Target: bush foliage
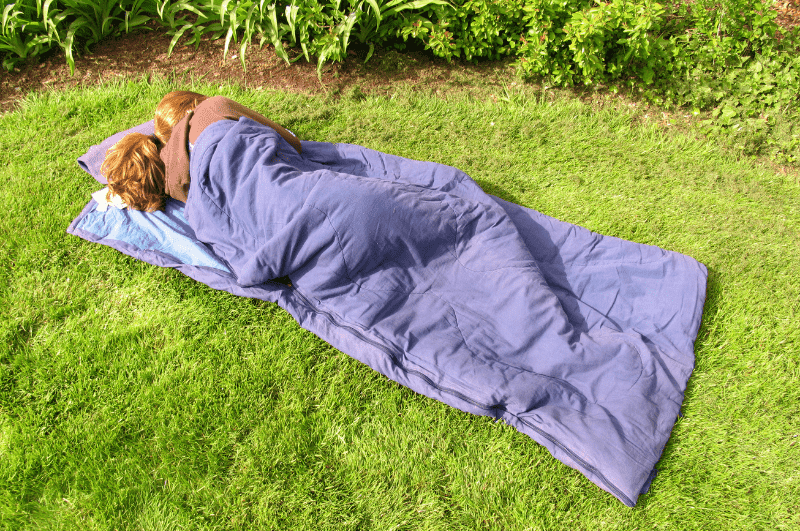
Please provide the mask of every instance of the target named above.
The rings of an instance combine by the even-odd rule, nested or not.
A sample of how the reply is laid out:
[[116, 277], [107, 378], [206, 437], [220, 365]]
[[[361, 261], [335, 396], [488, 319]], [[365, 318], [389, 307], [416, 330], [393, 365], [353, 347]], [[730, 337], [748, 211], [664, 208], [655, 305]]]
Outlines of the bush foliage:
[[243, 65], [248, 45], [271, 43], [279, 56], [288, 62], [302, 58], [316, 60], [319, 74], [327, 61], [342, 61], [354, 42], [364, 49], [367, 61], [376, 47], [404, 48], [413, 43], [444, 59], [496, 59], [513, 55], [522, 78], [540, 78], [553, 85], [600, 85], [616, 90], [627, 88], [641, 92], [652, 103], [690, 107], [694, 112], [711, 111], [701, 125], [710, 133], [730, 132], [744, 154], [767, 153], [782, 162], [800, 162], [800, 127], [797, 122], [800, 87], [800, 33], [779, 30], [770, 0], [665, 0], [663, 5], [652, 0], [290, 0], [109, 0], [15, 0], [4, 7], [0, 32], [0, 53], [6, 69], [54, 48], [61, 48], [72, 70], [75, 50], [83, 50], [107, 36], [149, 27], [151, 22], [162, 24], [173, 37], [169, 51], [180, 41], [197, 44], [203, 36], [225, 39], [225, 54], [235, 45]]

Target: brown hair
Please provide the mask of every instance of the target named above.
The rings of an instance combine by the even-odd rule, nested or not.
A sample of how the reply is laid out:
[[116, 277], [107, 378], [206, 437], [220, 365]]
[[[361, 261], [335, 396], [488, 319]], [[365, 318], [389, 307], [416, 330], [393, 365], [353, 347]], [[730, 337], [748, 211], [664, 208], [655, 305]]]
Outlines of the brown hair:
[[194, 109], [208, 97], [198, 93], [187, 91], [173, 91], [164, 96], [158, 105], [155, 112], [155, 135], [161, 143], [163, 147], [166, 144], [170, 137], [172, 129], [188, 112]]
[[204, 95], [188, 91], [173, 91], [164, 96], [157, 106], [155, 113], [155, 134], [150, 136], [137, 133], [127, 135], [108, 150], [100, 171], [107, 179], [110, 193], [118, 194], [130, 209], [150, 211], [163, 209], [166, 200], [165, 185], [165, 166], [160, 156], [160, 150], [169, 140], [173, 127], [188, 113], [208, 97]]
[[129, 208], [151, 212], [162, 209], [166, 201], [165, 186], [165, 166], [159, 155], [157, 138], [139, 133], [130, 133], [106, 151], [106, 157], [101, 167], [101, 172], [107, 177], [109, 192], [119, 195]]

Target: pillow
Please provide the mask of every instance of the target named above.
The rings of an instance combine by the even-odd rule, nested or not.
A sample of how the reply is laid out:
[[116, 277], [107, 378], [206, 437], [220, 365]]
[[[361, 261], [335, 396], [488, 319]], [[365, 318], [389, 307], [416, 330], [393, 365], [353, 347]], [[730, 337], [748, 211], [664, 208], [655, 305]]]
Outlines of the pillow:
[[[197, 240], [184, 215], [184, 203], [168, 197], [164, 211], [146, 212], [119, 208], [113, 204], [101, 205], [94, 198], [90, 198], [82, 211], [68, 227], [67, 232], [89, 241], [111, 247], [121, 252], [154, 265], [173, 268], [215, 289], [221, 289], [237, 295], [276, 301], [278, 292], [286, 287], [278, 283], [269, 283], [261, 286], [244, 288], [239, 286], [225, 261], [216, 256], [206, 245]], [[153, 134], [154, 128], [153, 120], [109, 136], [99, 144], [91, 146], [86, 153], [78, 158], [78, 165], [100, 183], [107, 184], [100, 171], [107, 149], [129, 133]]]
[[184, 204], [169, 198], [163, 211], [149, 212], [118, 208], [112, 204], [101, 206], [95, 199], [91, 199], [88, 205], [69, 227], [68, 232], [90, 241], [110, 246], [124, 253], [156, 265], [167, 267], [174, 267], [181, 264], [214, 269], [226, 273], [230, 273], [227, 265], [214, 254], [209, 248], [196, 239], [194, 233], [184, 216]]
[[[132, 256], [160, 266], [173, 267], [183, 264], [205, 268], [210, 268], [229, 274], [228, 267], [203, 244], [196, 240], [193, 232], [183, 214], [184, 203], [168, 198], [164, 211], [150, 213], [128, 209], [121, 205], [98, 200], [93, 196], [106, 194], [95, 192], [83, 211], [68, 228], [68, 232], [93, 242], [108, 245]], [[153, 134], [155, 123], [151, 120], [108, 137], [99, 144], [91, 146], [85, 154], [78, 158], [79, 166], [101, 183], [107, 184], [100, 171], [108, 149], [129, 133]]]

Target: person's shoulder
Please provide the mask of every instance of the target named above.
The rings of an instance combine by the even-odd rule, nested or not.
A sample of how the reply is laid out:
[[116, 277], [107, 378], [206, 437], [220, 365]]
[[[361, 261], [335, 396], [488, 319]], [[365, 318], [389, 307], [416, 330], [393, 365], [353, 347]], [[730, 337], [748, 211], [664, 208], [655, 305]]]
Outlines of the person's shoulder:
[[237, 105], [236, 102], [226, 97], [217, 95], [209, 97], [204, 100], [197, 106], [196, 110], [202, 108], [226, 108], [235, 105]]
[[235, 103], [235, 101], [221, 95], [214, 95], [216, 96], [211, 96], [206, 99], [205, 102], [224, 103]]
[[193, 123], [195, 124], [199, 122], [206, 123], [211, 123], [220, 119], [224, 119], [235, 113], [237, 103], [223, 96], [213, 96], [207, 98], [197, 105], [193, 112], [194, 116]]
[[248, 112], [248, 108], [235, 101], [223, 96], [211, 96], [201, 103], [202, 108], [201, 110], [199, 105], [197, 110], [215, 113], [222, 116], [239, 118], [237, 117]]

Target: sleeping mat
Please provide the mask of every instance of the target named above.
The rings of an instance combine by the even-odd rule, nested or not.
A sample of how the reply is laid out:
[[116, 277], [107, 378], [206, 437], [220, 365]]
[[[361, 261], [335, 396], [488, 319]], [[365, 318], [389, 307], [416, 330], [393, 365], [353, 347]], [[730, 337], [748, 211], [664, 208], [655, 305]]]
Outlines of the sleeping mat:
[[[468, 412], [501, 419], [546, 447], [555, 456], [631, 507], [647, 489], [679, 411], [694, 362], [693, 349], [704, 305], [707, 270], [702, 264], [684, 255], [597, 234], [487, 194], [462, 171], [441, 164], [411, 160], [352, 145], [303, 141], [300, 155], [272, 129], [245, 118], [214, 123], [201, 134], [191, 153], [192, 182], [186, 205], [170, 200], [165, 211], [151, 214], [113, 209], [98, 213], [91, 201], [68, 231], [162, 266], [175, 267], [215, 288], [279, 303], [304, 327], [342, 351], [413, 390]], [[99, 168], [97, 152], [81, 163]], [[291, 285], [272, 281], [287, 276]]]

